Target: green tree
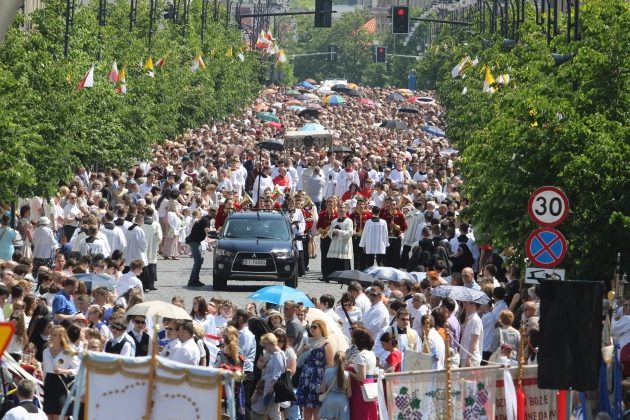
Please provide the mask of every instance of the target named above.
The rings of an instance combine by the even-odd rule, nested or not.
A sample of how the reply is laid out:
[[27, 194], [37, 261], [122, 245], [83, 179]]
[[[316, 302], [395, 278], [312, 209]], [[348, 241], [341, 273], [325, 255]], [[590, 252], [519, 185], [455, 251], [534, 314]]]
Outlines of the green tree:
[[[70, 54], [67, 60], [63, 58], [66, 1], [48, 0], [45, 7], [32, 15], [34, 29], [28, 32], [20, 31], [18, 19], [0, 47], [0, 139], [2, 154], [10, 165], [3, 166], [2, 173], [9, 182], [0, 187], [0, 198], [7, 201], [36, 194], [48, 196], [63, 182], [69, 180], [76, 166], [85, 165], [100, 168], [107, 166], [126, 167], [138, 159], [147, 158], [153, 144], [214, 119], [221, 119], [243, 107], [259, 90], [260, 63], [254, 53], [246, 52], [243, 63], [235, 53], [240, 50], [240, 32], [233, 28], [225, 29], [222, 22], [207, 21], [204, 44], [201, 40], [201, 0], [192, 0], [189, 22], [185, 23], [166, 21], [161, 17], [167, 1], [158, 0], [152, 46], [148, 45], [149, 23], [148, 0], [139, 1], [136, 25], [129, 31], [129, 2], [122, 0], [108, 4], [106, 26], [98, 27], [97, 2], [76, 8], [70, 40]], [[127, 71], [127, 95], [117, 94], [106, 76], [114, 60]], [[95, 84], [93, 88], [76, 91], [75, 86], [91, 65], [95, 65]], [[141, 66], [149, 55], [166, 58], [166, 65], [155, 69], [154, 79]], [[196, 72], [189, 71], [194, 55], [203, 53], [207, 68]], [[234, 57], [227, 57], [226, 53], [231, 47]]]
[[[630, 153], [628, 126], [629, 60], [626, 49], [629, 41], [630, 5], [622, 0], [593, 0], [583, 6], [581, 16], [582, 40], [568, 43], [562, 33], [547, 46], [546, 37], [532, 19], [532, 10], [528, 7], [528, 18], [520, 30], [518, 45], [509, 51], [504, 50], [500, 36], [491, 39], [493, 46], [484, 49], [480, 34], [467, 37], [464, 44], [456, 30], [445, 31], [415, 69], [422, 82], [436, 86], [438, 97], [446, 107], [447, 135], [462, 151], [461, 169], [465, 178], [464, 193], [471, 204], [463, 216], [474, 223], [480, 242], [492, 242], [499, 247], [514, 246], [519, 260], [523, 259], [525, 239], [537, 227], [526, 215], [527, 199], [534, 190], [543, 185], [556, 185], [568, 194], [571, 205], [570, 217], [558, 228], [567, 238], [569, 251], [562, 267], [567, 267], [570, 278], [600, 280], [610, 275], [618, 251], [628, 255], [630, 236], [630, 180], [626, 161]], [[504, 86], [495, 85], [496, 93], [481, 92], [486, 64], [495, 76], [506, 73], [510, 74], [510, 82]], [[479, 56], [480, 64], [466, 72], [463, 78], [452, 79], [450, 71], [464, 55]], [[555, 67], [550, 54], [554, 51], [575, 54], [571, 62]]]

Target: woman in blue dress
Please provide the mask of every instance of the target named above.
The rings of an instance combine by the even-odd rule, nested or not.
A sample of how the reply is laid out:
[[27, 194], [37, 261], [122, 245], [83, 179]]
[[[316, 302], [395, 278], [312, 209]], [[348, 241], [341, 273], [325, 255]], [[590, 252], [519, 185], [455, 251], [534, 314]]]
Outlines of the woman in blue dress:
[[336, 352], [334, 359], [334, 367], [326, 369], [323, 379], [320, 386], [320, 392], [323, 396], [323, 401], [319, 411], [319, 415], [322, 420], [350, 420], [349, 403], [349, 398], [352, 394], [348, 372], [344, 369], [346, 361], [345, 352]]
[[305, 360], [302, 369], [296, 394], [298, 405], [303, 408], [303, 420], [315, 420], [319, 419], [319, 411], [321, 404], [319, 400], [319, 395], [320, 385], [323, 379], [326, 368], [333, 366], [333, 351], [332, 346], [326, 338], [328, 334], [327, 328], [325, 322], [321, 320], [314, 320], [310, 326], [310, 331], [311, 337], [304, 350], [305, 354], [302, 356]]

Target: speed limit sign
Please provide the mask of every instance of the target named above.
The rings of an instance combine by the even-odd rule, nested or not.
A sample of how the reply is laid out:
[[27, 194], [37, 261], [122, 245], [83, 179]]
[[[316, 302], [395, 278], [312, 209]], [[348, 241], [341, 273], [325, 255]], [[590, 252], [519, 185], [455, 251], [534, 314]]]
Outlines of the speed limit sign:
[[565, 193], [557, 187], [549, 186], [544, 186], [539, 188], [530, 196], [528, 204], [528, 212], [530, 216], [538, 225], [548, 227], [556, 226], [564, 221], [568, 215], [569, 209], [569, 202]]

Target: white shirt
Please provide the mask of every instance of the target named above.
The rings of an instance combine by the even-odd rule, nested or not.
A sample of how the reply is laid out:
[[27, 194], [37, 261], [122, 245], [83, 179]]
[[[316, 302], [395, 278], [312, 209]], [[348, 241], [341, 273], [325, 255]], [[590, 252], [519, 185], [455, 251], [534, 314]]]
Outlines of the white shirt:
[[68, 202], [63, 209], [63, 213], [64, 219], [72, 219], [74, 220], [68, 225], [78, 227], [79, 225], [79, 220], [83, 214], [77, 205]]
[[360, 309], [362, 314], [365, 316], [366, 312], [372, 307], [372, 304], [370, 300], [365, 293], [360, 293], [355, 300], [355, 306]]
[[3, 418], [3, 420], [47, 420], [47, 415], [39, 408], [37, 413], [29, 413], [24, 407], [20, 406], [16, 406], [7, 412]]
[[158, 249], [159, 245], [163, 238], [163, 234], [162, 229], [160, 223], [155, 220], [150, 225], [145, 223], [141, 227], [145, 234], [145, 238], [147, 242], [147, 251], [146, 251], [148, 263], [151, 264], [157, 264], [158, 254]]
[[387, 308], [383, 302], [381, 300], [376, 304], [371, 306], [371, 307], [364, 315], [363, 324], [366, 329], [371, 333], [372, 337], [380, 337], [380, 334], [383, 329], [388, 326], [389, 322], [389, 312]]
[[181, 343], [181, 346], [175, 348], [169, 356], [169, 359], [185, 364], [194, 366], [199, 365], [199, 361], [201, 357], [200, 351], [198, 346], [194, 339], [190, 338], [190, 339], [185, 341]]
[[125, 236], [123, 231], [121, 227], [114, 225], [114, 229], [107, 229], [102, 223], [100, 230], [106, 237], [110, 248], [112, 252], [115, 250], [124, 250], [127, 244]]
[[343, 326], [343, 332], [346, 337], [350, 338], [350, 324], [348, 316], [352, 322], [357, 321], [362, 322], [363, 314], [361, 310], [356, 306], [348, 311], [347, 310], [348, 318], [344, 312], [343, 308], [340, 304], [335, 310], [336, 315], [342, 320]]
[[[483, 325], [481, 319], [477, 313], [467, 316], [461, 336], [459, 353], [461, 362], [460, 363], [460, 367], [466, 367], [465, 363], [469, 357], [471, 358], [471, 366], [479, 366], [482, 356], [481, 348], [483, 337]], [[471, 351], [470, 346], [473, 334], [474, 335], [478, 336], [477, 344]], [[467, 354], [471, 352], [471, 356]]]
[[90, 237], [87, 236], [79, 242], [78, 251], [81, 255], [94, 255], [101, 254], [105, 256], [109, 256], [112, 252], [107, 241], [96, 237], [94, 241], [90, 243], [86, 240]]
[[350, 184], [354, 183], [359, 187], [359, 179], [358, 172], [354, 170], [348, 171], [344, 169], [339, 172], [336, 177], [335, 194], [340, 197], [347, 191], [349, 190]]
[[55, 367], [60, 367], [64, 369], [70, 369], [75, 376], [78, 372], [80, 362], [79, 361], [78, 356], [67, 353], [63, 351], [58, 354], [53, 358], [50, 348], [46, 348], [43, 353], [42, 360], [42, 371], [44, 374], [44, 380], [46, 374], [50, 373], [54, 373]]
[[128, 339], [123, 346], [119, 354], [120, 356], [129, 357], [135, 357], [135, 343], [132, 337], [126, 337], [128, 333], [122, 333], [119, 337], [115, 337], [110, 340], [112, 345], [113, 346], [118, 344], [126, 338]]
[[115, 287], [116, 295], [121, 296], [122, 295], [132, 288], [136, 288], [140, 289], [142, 295], [144, 298], [144, 292], [143, 288], [142, 283], [136, 276], [132, 271], [130, 271], [120, 276], [118, 283]]
[[435, 356], [434, 360], [433, 369], [444, 369], [445, 355], [445, 342], [437, 331], [433, 328], [430, 328], [428, 335], [428, 343], [429, 351]]
[[34, 230], [32, 242], [33, 244], [33, 257], [45, 259], [54, 257], [54, 250], [60, 247], [51, 229], [46, 226], [40, 226]]
[[147, 255], [146, 253], [148, 245], [144, 231], [139, 225], [130, 231], [128, 227], [124, 232], [127, 243], [127, 245], [123, 251], [123, 255], [127, 264], [136, 259], [141, 259], [146, 266], [148, 263]]
[[246, 372], [253, 372], [254, 367], [253, 364], [255, 358], [257, 343], [254, 335], [245, 325], [239, 332], [238, 344], [241, 352], [245, 357], [245, 360], [243, 366], [243, 370]]

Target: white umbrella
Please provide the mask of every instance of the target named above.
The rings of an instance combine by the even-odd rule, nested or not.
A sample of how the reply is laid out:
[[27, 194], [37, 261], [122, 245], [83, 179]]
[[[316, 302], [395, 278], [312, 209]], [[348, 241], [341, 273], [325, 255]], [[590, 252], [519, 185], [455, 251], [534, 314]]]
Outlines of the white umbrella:
[[309, 323], [311, 323], [316, 320], [321, 320], [325, 322], [328, 330], [328, 340], [331, 344], [333, 349], [333, 353], [340, 351], [346, 351], [349, 345], [341, 327], [334, 319], [319, 309], [313, 308], [309, 308], [306, 317]]
[[149, 301], [134, 305], [127, 313], [127, 315], [140, 315], [149, 318], [156, 316], [164, 318], [168, 318], [182, 320], [190, 320], [192, 319], [189, 313], [182, 308], [162, 301]]

